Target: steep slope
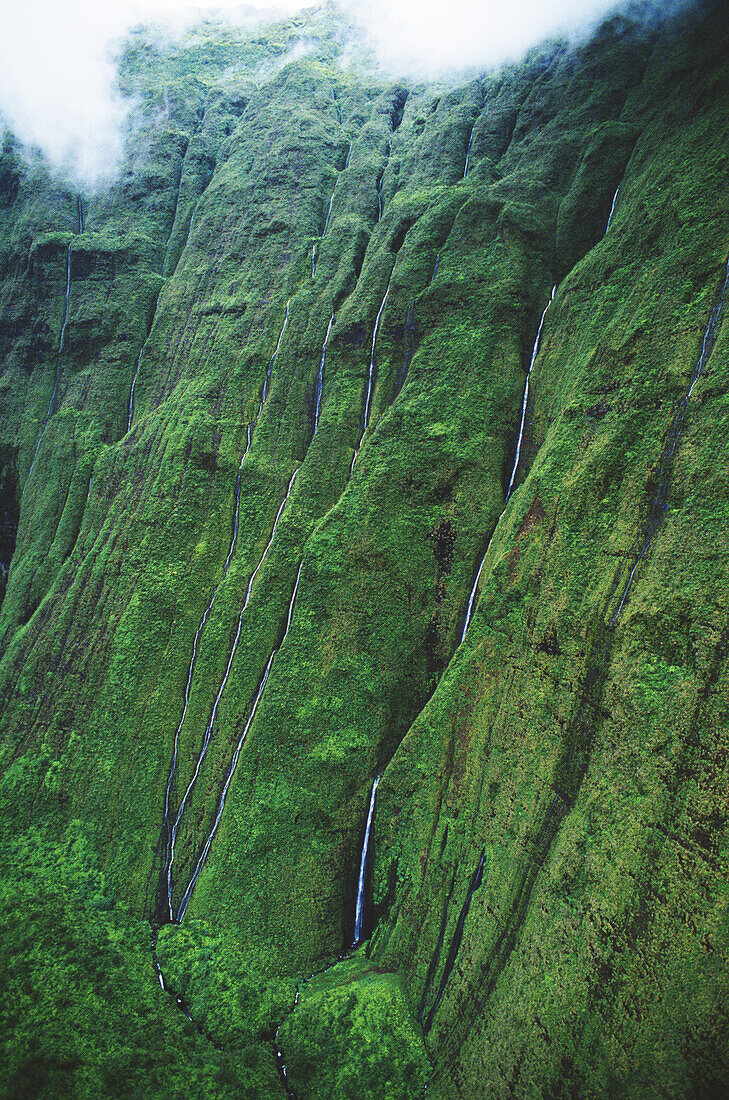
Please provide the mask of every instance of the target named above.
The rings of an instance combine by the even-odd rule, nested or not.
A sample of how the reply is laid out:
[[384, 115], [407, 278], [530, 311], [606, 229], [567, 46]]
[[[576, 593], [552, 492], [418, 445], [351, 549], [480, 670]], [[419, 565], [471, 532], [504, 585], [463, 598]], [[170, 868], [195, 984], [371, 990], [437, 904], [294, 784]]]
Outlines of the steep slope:
[[[295, 1096], [418, 1096], [433, 1065], [428, 1096], [715, 1094], [727, 1084], [725, 884], [726, 578], [725, 410], [729, 56], [722, 10], [707, 5], [665, 21], [654, 14], [614, 18], [583, 46], [547, 45], [516, 66], [456, 88], [420, 86], [337, 65], [347, 29], [331, 7], [251, 34], [209, 24], [169, 48], [137, 31], [121, 60], [121, 83], [135, 97], [124, 177], [105, 196], [74, 196], [7, 142], [3, 156], [2, 551], [8, 579], [0, 614], [3, 800], [9, 880], [16, 863], [45, 884], [54, 851], [82, 854], [95, 897], [121, 900], [89, 929], [119, 944], [140, 985], [118, 997], [118, 1026], [146, 1011], [180, 1033], [184, 1060], [210, 1049], [198, 1091], [276, 1093], [275, 1046]], [[369, 946], [308, 982], [351, 943], [361, 846], [374, 777], [381, 774], [373, 820], [373, 876], [364, 924]], [[158, 924], [161, 973], [212, 1042], [208, 1049], [160, 988], [150, 952], [139, 974], [139, 919]], [[87, 1088], [74, 1068], [37, 1089]], [[86, 913], [90, 895], [67, 888], [72, 913]], [[78, 951], [88, 924], [74, 914], [69, 935]], [[305, 34], [313, 54], [293, 62], [288, 53]]]

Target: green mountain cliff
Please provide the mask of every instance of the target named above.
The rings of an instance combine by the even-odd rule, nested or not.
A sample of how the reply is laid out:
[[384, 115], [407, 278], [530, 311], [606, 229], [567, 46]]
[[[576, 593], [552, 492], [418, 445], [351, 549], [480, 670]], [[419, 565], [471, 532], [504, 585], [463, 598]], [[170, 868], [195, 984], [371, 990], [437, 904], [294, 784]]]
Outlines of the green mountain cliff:
[[[729, 929], [727, 914], [729, 695], [729, 299], [729, 27], [724, 6], [707, 2], [672, 12], [639, 7], [610, 19], [585, 43], [548, 42], [518, 63], [458, 85], [385, 78], [352, 49], [348, 20], [332, 5], [249, 30], [207, 20], [172, 43], [143, 28], [131, 33], [119, 60], [119, 85], [131, 102], [122, 172], [106, 191], [79, 194], [6, 133], [0, 161], [0, 779], [3, 1096], [398, 1098], [729, 1096]], [[363, 926], [355, 949], [355, 903], [369, 815]]]

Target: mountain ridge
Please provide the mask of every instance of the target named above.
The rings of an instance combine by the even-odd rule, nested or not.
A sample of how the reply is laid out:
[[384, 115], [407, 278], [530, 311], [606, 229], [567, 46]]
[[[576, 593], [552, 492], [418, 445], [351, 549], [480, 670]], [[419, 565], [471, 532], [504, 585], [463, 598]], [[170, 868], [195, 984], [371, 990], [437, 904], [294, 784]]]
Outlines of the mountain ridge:
[[[58, 865], [65, 927], [55, 947], [51, 901], [33, 917], [77, 1013], [93, 1002], [114, 1019], [104, 1044], [91, 1023], [81, 1039], [45, 1033], [58, 1011], [45, 969], [19, 931], [5, 949], [43, 979], [26, 1024], [8, 1023], [6, 1090], [12, 1095], [114, 1094], [117, 1067], [153, 1095], [281, 1095], [280, 1066], [295, 1097], [418, 1095], [428, 1096], [717, 1094], [726, 1084], [725, 794], [721, 782], [726, 726], [724, 391], [727, 334], [721, 307], [727, 262], [726, 27], [719, 5], [698, 5], [665, 21], [617, 15], [578, 48], [552, 43], [499, 73], [446, 89], [336, 67], [345, 32], [333, 7], [253, 33], [209, 26], [165, 50], [137, 30], [121, 58], [121, 87], [135, 95], [123, 175], [106, 193], [77, 197], [5, 141], [0, 473], [9, 572], [0, 615], [0, 702], [6, 929], [29, 881], [51, 900]], [[337, 962], [352, 942], [359, 861], [373, 780], [378, 775], [364, 946]], [[78, 963], [88, 936], [122, 990], [100, 994]], [[261, 60], [285, 58], [305, 28], [319, 51], [261, 77]], [[161, 991], [148, 944], [156, 927], [156, 959], [194, 1024]], [[155, 1022], [148, 1043], [136, 1028], [143, 1016]]]

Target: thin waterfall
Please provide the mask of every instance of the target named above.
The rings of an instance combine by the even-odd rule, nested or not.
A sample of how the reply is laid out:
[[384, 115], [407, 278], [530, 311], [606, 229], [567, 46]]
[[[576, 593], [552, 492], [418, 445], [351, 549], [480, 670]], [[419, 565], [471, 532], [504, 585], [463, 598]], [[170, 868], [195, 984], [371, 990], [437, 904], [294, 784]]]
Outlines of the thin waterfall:
[[[526, 377], [515, 456], [503, 508], [497, 520], [497, 524], [504, 513], [512, 492], [519, 463], [528, 401], [530, 376], [539, 350], [542, 331], [547, 312], [553, 302], [556, 291], [556, 284], [552, 289], [550, 299], [541, 316]], [[470, 593], [465, 620], [460, 641], [464, 639], [472, 618], [480, 577], [487, 558], [493, 536], [493, 533], [480, 564]]]
[[[262, 697], [276, 656], [286, 640], [291, 624], [303, 566], [303, 559], [298, 569], [288, 609], [285, 630], [280, 643], [272, 651], [258, 686], [250, 713], [231, 760], [221, 793], [215, 818], [189, 883], [181, 900], [177, 916], [178, 923], [183, 918], [195, 886], [206, 861], [220, 822], [229, 790], [243, 745], [253, 722]], [[242, 610], [239, 619], [238, 638], [243, 614]]]
[[264, 564], [274, 540], [279, 521], [293, 489], [294, 483], [299, 469], [295, 470], [290, 479], [285, 496], [280, 506], [276, 516], [269, 541], [258, 564], [251, 577], [246, 591], [243, 609], [244, 611], [248, 604], [252, 590], [253, 584], [258, 573]]
[[[291, 477], [286, 494], [278, 510], [269, 541], [249, 581], [238, 620], [237, 629], [224, 675], [213, 705], [204, 733], [200, 751], [192, 776], [185, 791], [173, 824], [169, 828], [169, 815], [166, 822], [168, 829], [168, 840], [167, 859], [164, 873], [166, 880], [169, 912], [172, 920], [172, 871], [175, 855], [175, 845], [184, 813], [208, 751], [220, 703], [226, 687], [240, 640], [244, 614], [249, 602], [254, 582], [267, 557], [275, 536], [278, 524], [286, 504], [291, 494], [298, 469]], [[173, 770], [170, 778], [174, 776]], [[176, 757], [174, 763], [176, 768]]]
[[173, 781], [176, 773], [180, 736], [186, 717], [189, 705], [192, 681], [200, 638], [207, 622], [215, 601], [220, 585], [227, 575], [236, 548], [239, 526], [240, 491], [242, 467], [251, 445], [252, 429], [250, 424], [247, 429], [247, 443], [239, 465], [236, 485], [234, 518], [231, 541], [221, 580], [214, 588], [211, 597], [200, 622], [194, 637], [192, 654], [185, 689], [183, 711], [175, 733], [172, 760], [165, 791], [163, 826], [167, 834], [167, 855], [166, 859], [168, 908], [170, 919], [172, 919], [171, 880], [171, 868], [174, 857], [174, 842], [176, 835], [170, 827], [170, 804]]
[[439, 250], [436, 255], [434, 267], [432, 275], [430, 281], [429, 285], [432, 285], [438, 273], [441, 250]]
[[[729, 291], [729, 261], [724, 279], [705, 328], [701, 348], [686, 391], [678, 403], [669, 427], [668, 434], [651, 479], [655, 487], [648, 503], [647, 516], [633, 543], [636, 561], [628, 577], [616, 610], [599, 631], [596, 642], [586, 658], [586, 672], [577, 696], [577, 708], [567, 730], [563, 754], [557, 765], [553, 782], [554, 795], [542, 816], [541, 824], [533, 831], [530, 846], [532, 854], [516, 883], [510, 912], [501, 922], [501, 931], [481, 968], [480, 983], [481, 997], [488, 997], [509, 960], [525, 918], [537, 875], [544, 866], [563, 820], [574, 806], [588, 768], [590, 752], [597, 730], [596, 716], [601, 713], [616, 625], [628, 600], [638, 563], [644, 558], [666, 515], [673, 467], [685, 421], [689, 397], [698, 379], [703, 375], [715, 345], [724, 317], [726, 298]], [[475, 888], [481, 883], [484, 857], [483, 853], [458, 922], [436, 998], [424, 1027], [425, 1034], [429, 1031], [460, 947], [467, 910]], [[605, 609], [611, 605], [622, 576], [619, 570], [605, 604]], [[482, 1008], [484, 1000], [477, 998], [477, 1007]]]
[[467, 178], [466, 177], [468, 170], [472, 143], [475, 127], [475, 123], [471, 130], [468, 142], [466, 154], [465, 163], [463, 174], [463, 178]]
[[135, 390], [142, 359], [144, 348], [144, 344], [142, 344], [134, 372], [130, 394], [128, 410], [128, 420], [127, 431], [131, 430], [134, 412], [134, 402]]
[[268, 396], [273, 370], [289, 320], [291, 297], [286, 303], [284, 320], [274, 352], [269, 362], [262, 392], [261, 401], [257, 420], [260, 416], [263, 406]]
[[312, 246], [311, 260], [312, 276], [312, 280], [315, 276], [316, 264], [316, 242]]
[[366, 875], [367, 871], [372, 821], [374, 813], [377, 787], [382, 776], [376, 776], [373, 783], [369, 804], [364, 838], [360, 858], [355, 911], [354, 937], [352, 944], [353, 949], [360, 943], [362, 935], [364, 916]]
[[[261, 414], [267, 395], [271, 376], [289, 318], [290, 298], [286, 305], [285, 317], [275, 350], [269, 364], [257, 415], [246, 431], [246, 445], [240, 460], [236, 481], [234, 517], [230, 544], [221, 579], [215, 587], [195, 634], [185, 689], [183, 710], [174, 738], [172, 759], [165, 792], [163, 830], [167, 837], [165, 868], [163, 874], [167, 880], [167, 901], [170, 920], [172, 919], [171, 880], [171, 869], [174, 858], [174, 842], [176, 838], [176, 830], [170, 826], [170, 804], [172, 788], [176, 772], [181, 732], [188, 712], [191, 689], [199, 642], [215, 601], [219, 587], [228, 574], [236, 548], [239, 529], [241, 480], [243, 464], [250, 450], [253, 431]], [[246, 602], [251, 590], [253, 577], [248, 586]], [[269, 551], [267, 546], [264, 556]], [[132, 411], [130, 407], [130, 423]]]
[[71, 250], [72, 242], [69, 242], [67, 253], [65, 301], [65, 309], [60, 332], [57, 359], [57, 365], [54, 386], [46, 415], [42, 424], [28, 474], [28, 479], [32, 471], [46, 427], [53, 413], [60, 378], [61, 362], [69, 313], [71, 270]]
[[322, 348], [320, 362], [315, 382], [314, 393], [314, 436], [318, 428], [320, 416], [321, 403], [323, 391], [326, 354], [327, 345], [330, 333], [335, 320], [335, 314], [333, 313], [329, 322], [324, 342]]
[[608, 219], [605, 231], [606, 234], [610, 228], [611, 223], [613, 218], [620, 189], [620, 184], [619, 184], [614, 194]]
[[545, 308], [541, 317], [526, 377], [515, 457], [511, 475], [505, 499], [505, 505], [510, 498], [519, 462], [523, 437], [529, 391], [530, 376], [538, 353], [544, 321], [548, 310], [554, 299], [556, 288], [556, 284], [552, 289], [550, 300]]
[[331, 215], [332, 208], [335, 191], [333, 191], [329, 203], [327, 213], [323, 230], [321, 235], [323, 238], [326, 234]]
[[633, 544], [632, 550], [635, 560], [617, 608], [610, 621], [616, 623], [628, 598], [638, 566], [648, 553], [654, 537], [665, 518], [668, 507], [668, 495], [676, 451], [685, 425], [685, 418], [689, 399], [698, 380], [703, 374], [715, 344], [723, 318], [727, 293], [729, 289], [729, 260], [724, 280], [704, 331], [701, 349], [686, 392], [679, 401], [670, 425], [667, 438], [656, 465], [655, 488], [648, 504], [647, 517]]
[[364, 406], [362, 431], [359, 442], [352, 460], [350, 471], [351, 476], [369, 424], [375, 376], [375, 349], [382, 316], [389, 293], [390, 285], [389, 283], [377, 315], [373, 331], [367, 387]]
[[344, 170], [348, 169], [350, 162], [352, 150], [352, 144], [350, 143], [347, 154], [344, 166]]
[[78, 234], [82, 234], [84, 231], [83, 214], [81, 196], [78, 194], [77, 199], [78, 230]]

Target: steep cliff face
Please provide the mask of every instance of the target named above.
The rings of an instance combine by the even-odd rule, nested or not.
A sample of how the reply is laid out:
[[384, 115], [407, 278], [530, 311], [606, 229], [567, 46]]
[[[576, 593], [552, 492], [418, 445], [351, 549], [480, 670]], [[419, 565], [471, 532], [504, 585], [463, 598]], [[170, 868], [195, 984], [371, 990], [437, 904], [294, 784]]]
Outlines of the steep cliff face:
[[[728, 1085], [726, 924], [727, 540], [726, 438], [729, 44], [721, 7], [701, 6], [663, 20], [652, 13], [612, 18], [584, 45], [549, 44], [506, 70], [458, 87], [423, 86], [341, 66], [347, 27], [333, 8], [250, 33], [208, 24], [169, 48], [138, 31], [126, 46], [119, 77], [133, 101], [123, 175], [104, 195], [75, 195], [7, 138], [2, 157], [0, 484], [2, 803], [5, 949], [17, 970], [5, 997], [25, 1005], [24, 1019], [7, 1008], [7, 1092], [176, 1095], [419, 1096], [431, 1097], [717, 1095]], [[363, 946], [316, 977], [351, 944], [363, 836], [376, 775]], [[303, 37], [311, 55], [289, 60]]]

